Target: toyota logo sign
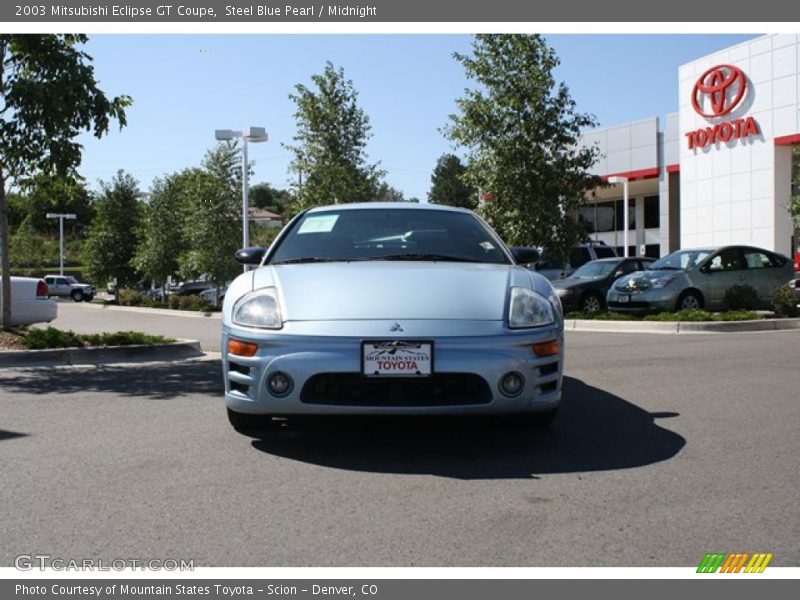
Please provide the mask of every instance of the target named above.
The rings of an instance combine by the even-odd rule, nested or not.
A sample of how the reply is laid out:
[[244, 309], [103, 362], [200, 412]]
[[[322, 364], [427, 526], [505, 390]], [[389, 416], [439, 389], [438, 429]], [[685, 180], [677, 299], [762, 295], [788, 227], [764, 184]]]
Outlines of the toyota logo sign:
[[746, 91], [747, 81], [743, 71], [734, 65], [722, 64], [713, 67], [704, 72], [698, 79], [694, 86], [691, 99], [693, 108], [700, 115], [707, 118], [720, 117], [729, 114], [741, 101]]

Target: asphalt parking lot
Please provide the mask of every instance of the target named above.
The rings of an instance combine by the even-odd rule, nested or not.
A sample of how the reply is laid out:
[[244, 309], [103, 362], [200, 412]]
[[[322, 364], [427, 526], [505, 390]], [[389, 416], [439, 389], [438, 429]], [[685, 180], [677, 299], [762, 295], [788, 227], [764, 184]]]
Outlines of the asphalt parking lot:
[[[706, 552], [773, 552], [775, 566], [800, 566], [800, 509], [796, 498], [800, 473], [799, 332], [678, 335], [568, 333], [564, 408], [550, 431], [536, 433], [490, 422], [392, 421], [339, 421], [291, 426], [266, 440], [254, 441], [233, 433], [225, 419], [219, 361], [214, 357], [174, 363], [0, 371], [0, 566], [11, 566], [17, 554], [43, 553], [65, 558], [183, 558], [211, 566], [696, 566]], [[188, 319], [179, 327], [209, 327], [206, 320]]]

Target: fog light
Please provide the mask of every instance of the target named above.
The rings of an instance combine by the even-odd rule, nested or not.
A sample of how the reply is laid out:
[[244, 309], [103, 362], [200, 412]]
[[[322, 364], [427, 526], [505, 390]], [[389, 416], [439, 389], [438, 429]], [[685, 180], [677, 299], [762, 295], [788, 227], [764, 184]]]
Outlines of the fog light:
[[273, 395], [278, 397], [287, 395], [292, 390], [293, 382], [290, 376], [282, 372], [276, 372], [270, 375], [267, 382], [269, 390]]
[[525, 382], [523, 377], [520, 373], [514, 372], [510, 372], [503, 376], [500, 382], [500, 389], [503, 394], [510, 397], [516, 396], [520, 394], [524, 387]]

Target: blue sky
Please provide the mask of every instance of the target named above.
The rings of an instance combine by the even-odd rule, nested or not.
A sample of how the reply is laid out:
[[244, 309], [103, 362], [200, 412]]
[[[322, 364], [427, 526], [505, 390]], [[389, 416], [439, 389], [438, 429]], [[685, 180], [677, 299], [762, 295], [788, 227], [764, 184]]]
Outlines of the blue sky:
[[[322, 71], [326, 59], [343, 68], [359, 92], [359, 103], [369, 115], [374, 132], [368, 148], [371, 160], [380, 162], [389, 183], [411, 197], [425, 198], [437, 157], [454, 149], [439, 131], [455, 108], [455, 101], [469, 84], [452, 52], [469, 52], [472, 36], [454, 35], [93, 35], [86, 49], [95, 59], [96, 76], [107, 95], [129, 94], [135, 101], [128, 111], [128, 126], [99, 140], [84, 135], [85, 152], [81, 172], [94, 189], [98, 179], [108, 180], [121, 168], [133, 174], [146, 191], [153, 178], [199, 164], [206, 150], [214, 145], [213, 130], [257, 125], [267, 127], [269, 142], [250, 146], [250, 159], [256, 162], [251, 184], [267, 181], [279, 187], [287, 187], [289, 154], [280, 143], [290, 143], [294, 134], [294, 105], [287, 97], [297, 83], [308, 84], [311, 75]], [[677, 66], [701, 56], [754, 37], [750, 35], [576, 35], [546, 35], [562, 61], [556, 76], [567, 83], [580, 111], [596, 114], [602, 127], [678, 110]]]

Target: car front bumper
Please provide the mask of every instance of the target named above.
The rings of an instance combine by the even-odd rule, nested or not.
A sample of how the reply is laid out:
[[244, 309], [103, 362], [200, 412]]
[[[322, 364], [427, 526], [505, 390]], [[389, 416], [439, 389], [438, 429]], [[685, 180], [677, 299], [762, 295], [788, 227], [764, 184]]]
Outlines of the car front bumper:
[[640, 291], [619, 291], [613, 288], [607, 293], [606, 303], [609, 311], [624, 313], [641, 313], [671, 311], [675, 308], [677, 297], [673, 290], [665, 288], [657, 290], [651, 289]]
[[[403, 322], [404, 336], [386, 335], [394, 322], [373, 321], [351, 322], [343, 326], [334, 322], [304, 324], [290, 332], [272, 332], [224, 325], [222, 338], [225, 402], [232, 411], [250, 414], [288, 415], [335, 414], [497, 414], [541, 412], [555, 409], [560, 403], [564, 357], [563, 329], [556, 325], [521, 331], [508, 331], [496, 324], [481, 323], [471, 328], [462, 322], [452, 322], [437, 328], [439, 335], [425, 335], [431, 328], [430, 322]], [[362, 341], [375, 340], [429, 340], [433, 342], [434, 375], [424, 378], [364, 377], [361, 371]], [[268, 390], [267, 379], [278, 371], [289, 375], [293, 382], [291, 390], [283, 397], [277, 397]], [[499, 381], [510, 372], [520, 373], [524, 379], [524, 388], [511, 398], [500, 391]], [[258, 344], [258, 350], [253, 357], [236, 356], [226, 351], [230, 338]], [[558, 354], [538, 358], [533, 350], [533, 344], [558, 340]], [[479, 335], [464, 335], [465, 331], [478, 329]]]

